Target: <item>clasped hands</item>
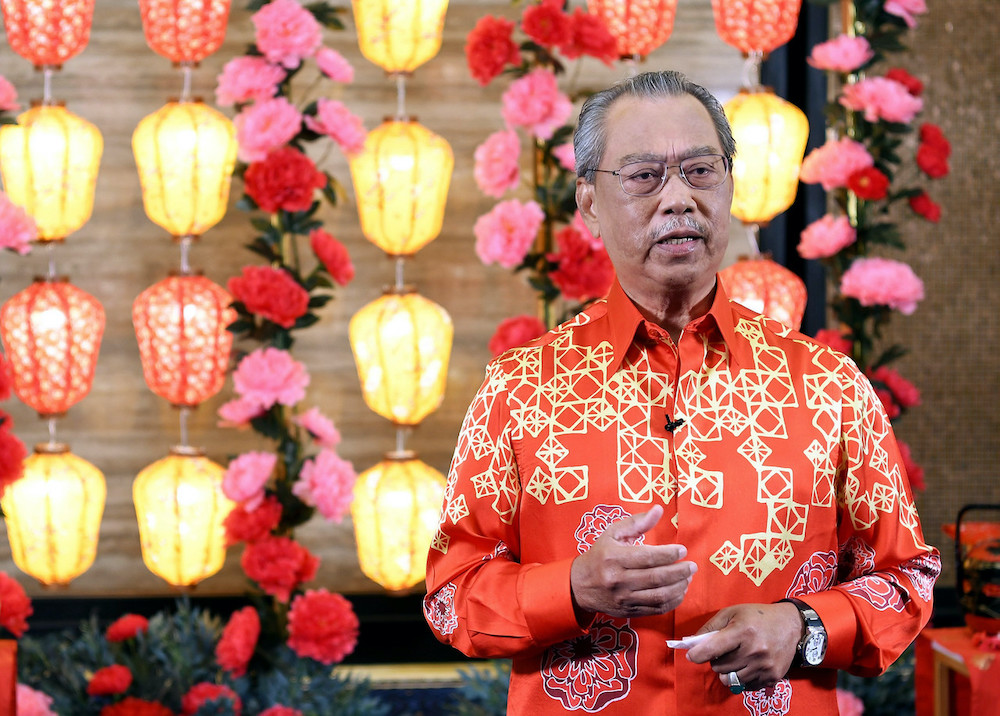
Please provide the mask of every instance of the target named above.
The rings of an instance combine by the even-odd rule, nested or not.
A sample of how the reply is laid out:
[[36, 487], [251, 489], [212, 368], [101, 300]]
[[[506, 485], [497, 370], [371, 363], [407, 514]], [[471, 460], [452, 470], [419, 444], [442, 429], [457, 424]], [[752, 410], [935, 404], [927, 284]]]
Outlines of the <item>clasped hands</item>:
[[[637, 540], [655, 526], [663, 515], [663, 506], [657, 505], [646, 512], [633, 515], [610, 525], [588, 551], [575, 559], [571, 569], [571, 590], [580, 621], [585, 624], [589, 615], [598, 612], [617, 617], [642, 617], [667, 613], [680, 605], [698, 568], [694, 561], [685, 561], [686, 547], [676, 544], [660, 545], [636, 544]], [[718, 632], [688, 649], [686, 657], [694, 663], [709, 663], [724, 685], [730, 687], [733, 672], [745, 690], [757, 690], [772, 686], [788, 672], [803, 631], [802, 621], [795, 606], [789, 603], [763, 604], [745, 603], [722, 608], [696, 632]]]

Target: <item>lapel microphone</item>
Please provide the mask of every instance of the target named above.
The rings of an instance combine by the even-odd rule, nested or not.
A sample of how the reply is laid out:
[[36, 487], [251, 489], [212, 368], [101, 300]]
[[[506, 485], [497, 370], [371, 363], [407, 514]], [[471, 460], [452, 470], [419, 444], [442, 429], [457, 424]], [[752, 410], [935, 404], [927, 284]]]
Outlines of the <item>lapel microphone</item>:
[[678, 428], [685, 422], [684, 418], [679, 418], [676, 420], [672, 420], [669, 414], [665, 414], [666, 422], [664, 428], [672, 434]]

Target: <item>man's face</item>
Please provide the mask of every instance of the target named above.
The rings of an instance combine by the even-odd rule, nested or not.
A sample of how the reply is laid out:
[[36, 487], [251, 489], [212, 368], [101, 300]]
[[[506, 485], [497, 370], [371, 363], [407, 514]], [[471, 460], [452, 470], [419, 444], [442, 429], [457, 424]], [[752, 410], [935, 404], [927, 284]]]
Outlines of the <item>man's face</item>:
[[[711, 292], [728, 243], [733, 184], [731, 175], [716, 189], [692, 189], [681, 178], [675, 165], [669, 169], [666, 182], [656, 195], [641, 197], [625, 194], [616, 175], [598, 172], [593, 184], [577, 179], [577, 201], [583, 218], [594, 235], [601, 237], [624, 290], [637, 303], [654, 306], [670, 295], [689, 296], [699, 300]], [[685, 95], [676, 97], [651, 98], [622, 97], [612, 105], [607, 118], [607, 144], [599, 169], [616, 170], [628, 162], [652, 158], [676, 165], [689, 156], [723, 152], [708, 111], [695, 97]]]

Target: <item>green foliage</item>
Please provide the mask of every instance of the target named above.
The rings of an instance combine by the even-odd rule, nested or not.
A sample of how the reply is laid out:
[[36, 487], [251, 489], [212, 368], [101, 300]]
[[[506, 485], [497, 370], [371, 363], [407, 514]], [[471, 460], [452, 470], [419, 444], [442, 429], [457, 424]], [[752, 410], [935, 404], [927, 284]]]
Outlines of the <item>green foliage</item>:
[[915, 666], [915, 650], [912, 645], [883, 675], [873, 678], [864, 678], [840, 672], [838, 686], [855, 694], [862, 699], [865, 705], [864, 716], [912, 716], [915, 712], [915, 693], [914, 688]]
[[489, 669], [473, 668], [460, 673], [463, 683], [448, 708], [447, 713], [456, 716], [502, 716], [506, 714], [507, 696], [511, 672], [510, 661], [494, 661]]

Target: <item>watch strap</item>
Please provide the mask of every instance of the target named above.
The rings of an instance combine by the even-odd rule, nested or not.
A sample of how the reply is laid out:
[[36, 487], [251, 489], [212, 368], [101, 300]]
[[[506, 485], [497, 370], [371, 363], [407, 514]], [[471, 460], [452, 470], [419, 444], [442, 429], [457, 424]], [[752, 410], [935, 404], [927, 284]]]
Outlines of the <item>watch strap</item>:
[[786, 598], [779, 601], [793, 604], [798, 610], [804, 626], [803, 636], [796, 645], [796, 652], [792, 667], [809, 666], [806, 662], [804, 656], [804, 649], [807, 641], [812, 633], [820, 631], [825, 635], [826, 630], [821, 619], [816, 611], [806, 603], [796, 598]]

